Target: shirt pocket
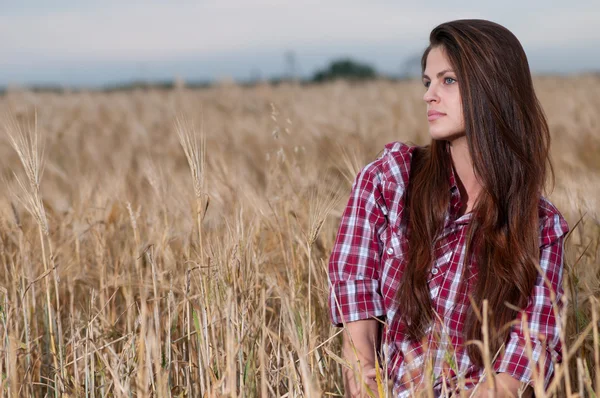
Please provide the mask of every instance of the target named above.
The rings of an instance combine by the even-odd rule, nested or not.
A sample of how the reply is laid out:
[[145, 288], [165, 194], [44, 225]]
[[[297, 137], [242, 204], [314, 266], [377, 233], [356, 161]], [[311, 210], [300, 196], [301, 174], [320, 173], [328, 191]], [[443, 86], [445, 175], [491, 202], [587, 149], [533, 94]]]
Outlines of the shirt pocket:
[[396, 265], [396, 267], [405, 260], [406, 256], [407, 244], [405, 229], [401, 227], [400, 230], [392, 225], [388, 225], [382, 237], [382, 262], [385, 268]]

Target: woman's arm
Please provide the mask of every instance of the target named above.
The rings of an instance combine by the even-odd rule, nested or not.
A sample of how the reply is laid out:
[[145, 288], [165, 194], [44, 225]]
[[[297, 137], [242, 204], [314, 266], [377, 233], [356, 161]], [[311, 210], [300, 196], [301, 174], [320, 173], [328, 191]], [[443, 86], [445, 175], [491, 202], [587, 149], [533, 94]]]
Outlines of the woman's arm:
[[[388, 209], [383, 193], [383, 185], [382, 158], [388, 156], [393, 147], [387, 145], [384, 153], [376, 160], [365, 166], [357, 175], [353, 183], [348, 203], [342, 214], [336, 238], [329, 261], [328, 274], [330, 280], [329, 299], [329, 313], [332, 324], [338, 327], [345, 327], [342, 354], [348, 362], [355, 365], [359, 361], [368, 385], [376, 392], [375, 383], [369, 384], [375, 379], [375, 349], [379, 351], [383, 323], [378, 321], [387, 317], [385, 304], [381, 289], [382, 283], [380, 279], [382, 274], [381, 254], [383, 249], [380, 236], [387, 226], [388, 220]], [[410, 154], [407, 146], [403, 146], [390, 159], [407, 179], [409, 174], [407, 167], [410, 163]], [[344, 370], [346, 392], [354, 392], [362, 383], [355, 383], [353, 374]], [[402, 181], [399, 181], [396, 189], [403, 189]], [[401, 158], [403, 164], [397, 164]], [[351, 341], [355, 342], [353, 349]]]
[[331, 283], [329, 294], [329, 305], [331, 322], [336, 326], [342, 327], [344, 323], [368, 319], [385, 315], [384, 303], [380, 288], [380, 276], [381, 272], [380, 255], [381, 250], [379, 232], [386, 224], [386, 217], [381, 208], [382, 197], [380, 190], [381, 178], [376, 168], [368, 164], [355, 178], [348, 203], [342, 215], [335, 242], [329, 261], [329, 275]]
[[[503, 374], [533, 387], [537, 384], [541, 388], [547, 388], [554, 371], [554, 363], [562, 361], [562, 348], [560, 343], [561, 311], [564, 304], [562, 299], [563, 293], [562, 281], [564, 240], [568, 231], [568, 225], [559, 213], [547, 218], [542, 226], [540, 241], [540, 274], [537, 279], [527, 305], [525, 309], [518, 314], [517, 318], [520, 322], [512, 327], [504, 352], [493, 364], [493, 369], [499, 375]], [[526, 347], [530, 344], [531, 354]], [[527, 327], [528, 334], [524, 333]]]
[[368, 378], [375, 366], [376, 351], [379, 345], [380, 322], [375, 319], [367, 319], [347, 323], [343, 336], [342, 354], [345, 360], [349, 363], [353, 370], [345, 368], [344, 373], [344, 378], [346, 397], [356, 397], [367, 396], [363, 388], [361, 380], [368, 379], [367, 385], [374, 391], [376, 391], [376, 385], [373, 380]]

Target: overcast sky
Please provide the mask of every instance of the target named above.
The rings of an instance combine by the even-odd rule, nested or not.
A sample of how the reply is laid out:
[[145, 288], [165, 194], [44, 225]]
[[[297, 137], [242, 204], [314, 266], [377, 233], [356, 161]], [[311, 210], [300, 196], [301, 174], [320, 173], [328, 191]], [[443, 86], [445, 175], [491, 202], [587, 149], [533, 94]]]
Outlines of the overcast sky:
[[178, 76], [190, 81], [231, 77], [241, 79], [281, 76], [288, 70], [284, 54], [292, 50], [295, 56], [296, 73], [300, 76], [309, 76], [335, 58], [345, 56], [368, 62], [384, 73], [399, 74], [406, 59], [420, 53], [426, 47], [430, 30], [443, 21], [462, 18], [490, 19], [507, 27], [518, 37], [526, 50], [533, 73], [573, 73], [600, 69], [600, 0], [557, 1], [555, 6], [550, 0], [457, 1], [311, 0], [286, 1], [264, 0], [212, 0], [196, 1], [174, 0], [98, 1], [76, 0], [0, 0], [0, 85], [33, 83], [95, 86], [135, 80], [170, 80]]

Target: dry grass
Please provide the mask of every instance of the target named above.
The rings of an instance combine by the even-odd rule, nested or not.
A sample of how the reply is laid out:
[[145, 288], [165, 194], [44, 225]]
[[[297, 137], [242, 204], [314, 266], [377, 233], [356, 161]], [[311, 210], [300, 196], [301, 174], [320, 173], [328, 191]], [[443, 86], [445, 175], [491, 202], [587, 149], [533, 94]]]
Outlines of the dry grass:
[[[0, 389], [2, 396], [221, 396], [341, 396], [340, 332], [330, 325], [327, 313], [327, 261], [351, 183], [359, 168], [374, 158], [387, 142], [398, 140], [425, 143], [428, 139], [421, 85], [416, 82], [393, 83], [377, 82], [354, 86], [339, 82], [317, 87], [263, 86], [247, 89], [230, 84], [206, 90], [142, 91], [106, 94], [100, 93], [40, 94], [13, 91], [0, 98], [0, 109], [19, 119], [12, 125], [7, 115], [2, 118], [1, 170], [4, 188], [0, 197]], [[561, 372], [550, 396], [591, 395], [592, 385], [600, 386], [597, 301], [592, 312], [593, 298], [599, 298], [600, 198], [600, 77], [582, 76], [574, 78], [536, 78], [536, 87], [552, 128], [556, 186], [550, 197], [574, 228], [568, 240], [565, 287], [570, 299], [564, 331], [570, 372]]]

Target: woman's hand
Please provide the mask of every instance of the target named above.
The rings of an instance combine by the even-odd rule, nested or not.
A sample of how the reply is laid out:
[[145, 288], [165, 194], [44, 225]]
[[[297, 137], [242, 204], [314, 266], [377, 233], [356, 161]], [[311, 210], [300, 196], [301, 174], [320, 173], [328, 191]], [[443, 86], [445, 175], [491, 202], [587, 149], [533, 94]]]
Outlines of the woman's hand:
[[495, 376], [496, 381], [495, 385], [495, 389], [487, 387], [487, 383], [480, 384], [472, 398], [501, 398], [516, 397], [520, 396], [528, 398], [532, 396], [533, 389], [530, 387], [525, 389], [522, 395], [519, 395], [519, 391], [521, 384], [518, 380], [505, 373], [500, 373]]
[[[361, 398], [372, 397], [379, 398], [378, 392], [378, 388], [376, 380], [376, 370], [374, 364], [365, 364], [362, 368], [362, 380], [359, 380], [361, 374], [357, 369], [355, 373], [352, 369], [347, 368], [345, 369], [346, 385], [346, 397], [351, 398]], [[371, 390], [372, 396], [367, 392], [366, 385]]]
[[469, 396], [473, 398], [494, 398], [498, 397], [497, 393], [492, 389], [486, 389], [486, 388], [482, 386], [475, 391], [475, 394]]

